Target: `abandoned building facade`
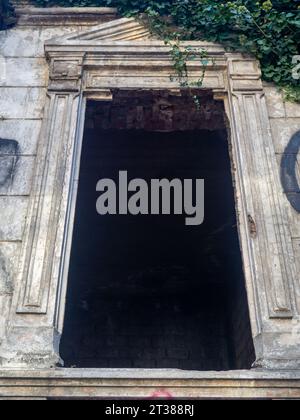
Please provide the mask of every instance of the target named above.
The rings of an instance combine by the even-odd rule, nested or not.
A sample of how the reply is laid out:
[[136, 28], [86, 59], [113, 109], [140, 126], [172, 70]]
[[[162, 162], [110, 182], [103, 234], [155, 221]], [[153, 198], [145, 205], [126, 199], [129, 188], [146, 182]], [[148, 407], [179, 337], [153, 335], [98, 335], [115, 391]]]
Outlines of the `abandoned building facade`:
[[[195, 49], [206, 49], [209, 57], [202, 88], [197, 91], [198, 102], [171, 75], [173, 71], [169, 48], [162, 40], [156, 39], [142, 23], [131, 18], [121, 18], [113, 8], [37, 8], [18, 2], [17, 13], [18, 21], [14, 28], [0, 32], [0, 398], [150, 398], [158, 394], [178, 398], [300, 398], [300, 105], [286, 101], [276, 87], [262, 82], [259, 63], [252, 57], [226, 51], [222, 46], [204, 41], [186, 42]], [[200, 226], [185, 226], [185, 216], [125, 215], [99, 216], [96, 211], [97, 183], [100, 178], [118, 179], [119, 171], [127, 171], [131, 179], [205, 179], [205, 220]], [[196, 81], [201, 73], [201, 63], [190, 62], [189, 77]]]

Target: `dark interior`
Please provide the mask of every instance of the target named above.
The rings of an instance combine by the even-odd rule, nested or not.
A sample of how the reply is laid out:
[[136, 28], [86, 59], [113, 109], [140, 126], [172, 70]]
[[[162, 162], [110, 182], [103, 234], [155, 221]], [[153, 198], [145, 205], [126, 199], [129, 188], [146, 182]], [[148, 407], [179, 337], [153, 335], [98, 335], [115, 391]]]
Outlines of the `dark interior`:
[[[195, 111], [194, 106], [187, 98], [175, 98], [163, 96], [170, 104], [168, 118], [162, 118], [159, 125], [155, 111], [159, 98], [139, 94], [135, 102], [129, 97], [116, 95], [113, 103], [89, 102], [83, 145], [79, 187], [69, 277], [64, 331], [61, 343], [61, 354], [66, 367], [93, 368], [174, 368], [188, 370], [214, 370], [249, 369], [255, 358], [254, 353], [238, 236], [228, 142], [221, 109], [203, 122], [203, 109]], [[185, 215], [181, 216], [99, 216], [96, 211], [96, 184], [100, 178], [111, 178], [117, 181], [120, 170], [127, 170], [129, 178], [142, 178], [149, 182], [153, 178], [205, 179], [205, 221], [201, 226], [185, 226]], [[189, 124], [180, 131], [176, 117], [177, 107], [189, 111], [194, 114]], [[202, 119], [198, 126], [193, 125], [193, 118]], [[212, 100], [209, 96], [203, 103], [207, 105]], [[164, 116], [166, 103], [161, 110]]]

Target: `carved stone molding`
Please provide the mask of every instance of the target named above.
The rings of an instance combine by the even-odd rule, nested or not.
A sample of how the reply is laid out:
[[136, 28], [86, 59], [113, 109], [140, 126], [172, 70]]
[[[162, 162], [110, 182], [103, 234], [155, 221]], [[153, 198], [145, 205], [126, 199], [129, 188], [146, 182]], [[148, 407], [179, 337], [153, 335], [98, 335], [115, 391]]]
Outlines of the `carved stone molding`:
[[[11, 331], [17, 331], [24, 342], [23, 328], [38, 331], [41, 324], [58, 333], [47, 335], [48, 339], [59, 336], [62, 331], [69, 256], [73, 225], [86, 99], [112, 100], [111, 89], [178, 89], [178, 83], [169, 77], [172, 70], [169, 47], [161, 41], [145, 40], [144, 29], [131, 19], [120, 19], [109, 25], [105, 24], [76, 36], [71, 35], [47, 42], [45, 47], [50, 69], [47, 110], [45, 114], [34, 187], [30, 203], [20, 268], [20, 274], [10, 322]], [[231, 131], [232, 158], [239, 222], [240, 237], [253, 333], [259, 365], [265, 367], [300, 367], [299, 329], [297, 299], [299, 288], [290, 231], [283, 201], [280, 196], [281, 187], [259, 65], [254, 59], [237, 54], [227, 54], [221, 46], [203, 42], [189, 42], [185, 44], [207, 49], [209, 57], [203, 88], [212, 90], [217, 98], [224, 100]], [[188, 67], [191, 78], [199, 76], [202, 64], [191, 62]], [[39, 354], [31, 354], [30, 363], [34, 367]], [[57, 354], [57, 337], [52, 344], [55, 348], [52, 354]], [[45, 348], [51, 348], [51, 343], [47, 342]], [[30, 353], [30, 342], [25, 350]], [[14, 344], [18, 346], [15, 332]], [[18, 353], [26, 351], [19, 347]]]
[[82, 70], [82, 66], [84, 57], [84, 53], [76, 53], [71, 56], [49, 54], [48, 59], [50, 63], [50, 69], [49, 84], [48, 91], [57, 91], [78, 92], [80, 89]]
[[62, 210], [63, 198], [63, 190], [66, 180], [68, 156], [72, 150], [72, 145], [75, 127], [75, 123], [78, 110], [78, 94], [74, 93], [49, 93], [48, 115], [47, 120], [51, 123], [45, 128], [43, 142], [40, 150], [34, 188], [31, 200], [29, 215], [30, 224], [25, 235], [22, 263], [20, 271], [22, 276], [19, 303], [17, 313], [47, 313], [48, 302], [52, 276], [58, 225]]
[[[258, 284], [260, 291], [265, 290], [270, 318], [291, 318], [297, 313], [294, 287], [297, 276], [293, 256], [291, 236], [286, 215], [279, 196], [281, 191], [279, 175], [266, 104], [261, 81], [259, 67], [255, 61], [246, 60], [230, 59], [229, 69], [232, 94], [231, 99], [236, 122], [236, 134], [240, 151], [240, 155], [243, 154], [243, 174], [241, 182], [245, 180], [246, 171], [250, 182], [243, 187], [248, 190], [245, 199], [248, 205], [248, 215], [256, 224], [256, 234], [253, 241], [253, 246], [255, 250], [255, 260], [259, 256], [258, 260], [253, 262], [253, 266], [262, 270], [261, 277], [264, 281]], [[261, 276], [257, 273], [256, 277], [258, 280]]]

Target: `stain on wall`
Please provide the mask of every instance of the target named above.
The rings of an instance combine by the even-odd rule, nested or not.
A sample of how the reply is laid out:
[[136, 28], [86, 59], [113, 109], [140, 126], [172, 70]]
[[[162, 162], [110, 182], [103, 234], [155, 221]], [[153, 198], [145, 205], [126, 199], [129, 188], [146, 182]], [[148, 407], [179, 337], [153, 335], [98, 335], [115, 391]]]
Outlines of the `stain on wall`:
[[16, 166], [18, 162], [19, 156], [19, 145], [18, 141], [5, 139], [0, 138], [0, 189], [5, 192], [10, 186], [13, 180], [16, 169]]
[[299, 153], [300, 149], [300, 130], [292, 136], [292, 137], [284, 152], [281, 162], [281, 182], [288, 199], [293, 208], [300, 214], [300, 190], [299, 181], [297, 178], [297, 157]]

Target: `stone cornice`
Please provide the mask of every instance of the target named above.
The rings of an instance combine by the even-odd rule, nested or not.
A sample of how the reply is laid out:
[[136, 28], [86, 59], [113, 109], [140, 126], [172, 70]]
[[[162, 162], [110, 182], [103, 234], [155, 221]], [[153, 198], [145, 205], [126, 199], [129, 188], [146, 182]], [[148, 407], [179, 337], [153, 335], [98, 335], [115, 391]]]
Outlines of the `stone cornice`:
[[96, 25], [115, 19], [117, 16], [117, 9], [105, 7], [96, 7], [64, 8], [60, 7], [44, 8], [38, 8], [26, 5], [20, 7], [16, 5], [16, 13], [18, 20], [18, 26], [57, 26], [92, 25]]

